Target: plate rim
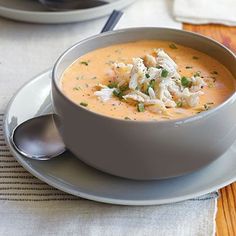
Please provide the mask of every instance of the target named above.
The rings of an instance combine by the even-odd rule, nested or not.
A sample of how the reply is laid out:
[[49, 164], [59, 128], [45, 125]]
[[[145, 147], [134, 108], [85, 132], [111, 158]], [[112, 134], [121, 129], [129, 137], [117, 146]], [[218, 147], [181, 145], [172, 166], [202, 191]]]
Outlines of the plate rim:
[[52, 71], [52, 69], [49, 69], [35, 76], [20, 87], [10, 100], [5, 111], [3, 122], [3, 131], [6, 142], [10, 151], [15, 159], [28, 171], [34, 176], [44, 182], [64, 192], [83, 198], [94, 201], [99, 202], [117, 205], [142, 206], [167, 204], [179, 202], [195, 198], [218, 190], [236, 181], [236, 175], [221, 183], [213, 186], [210, 188], [206, 188], [200, 191], [196, 191], [190, 194], [187, 194], [183, 196], [174, 197], [162, 199], [153, 200], [127, 200], [119, 199], [108, 197], [97, 196], [93, 194], [86, 193], [86, 191], [82, 192], [81, 190], [77, 190], [70, 189], [68, 183], [63, 183], [53, 177], [49, 178], [46, 177], [36, 170], [28, 163], [26, 162], [24, 157], [17, 153], [17, 152], [11, 144], [7, 122], [9, 116], [9, 112], [13, 103], [17, 98], [17, 97], [24, 88], [39, 80], [43, 77], [50, 74]]

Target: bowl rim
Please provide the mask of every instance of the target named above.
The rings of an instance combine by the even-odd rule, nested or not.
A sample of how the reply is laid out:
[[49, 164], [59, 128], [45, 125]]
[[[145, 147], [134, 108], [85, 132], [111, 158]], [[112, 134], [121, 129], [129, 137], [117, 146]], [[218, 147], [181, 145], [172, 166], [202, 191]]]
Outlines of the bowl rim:
[[74, 102], [67, 97], [61, 90], [58, 85], [56, 81], [56, 72], [61, 62], [68, 53], [78, 46], [83, 44], [91, 40], [96, 40], [97, 38], [104, 37], [111, 35], [125, 32], [129, 32], [131, 33], [136, 31], [151, 30], [166, 30], [180, 33], [189, 35], [193, 37], [201, 38], [220, 47], [229, 54], [236, 60], [236, 55], [232, 51], [222, 44], [211, 38], [197, 33], [184, 30], [180, 29], [176, 29], [164, 27], [135, 27], [131, 28], [127, 28], [106, 32], [98, 34], [88, 37], [85, 39], [81, 40], [70, 47], [62, 53], [56, 61], [53, 67], [52, 72], [52, 82], [58, 93], [68, 102], [73, 106], [79, 109], [82, 109], [87, 112], [97, 116], [104, 119], [122, 122], [128, 122], [138, 124], [151, 124], [156, 123], [154, 124], [171, 125], [175, 125], [179, 126], [179, 125], [193, 122], [210, 116], [214, 113], [218, 112], [227, 105], [235, 102], [236, 98], [236, 87], [234, 92], [226, 100], [215, 107], [206, 111], [187, 117], [177, 119], [149, 120], [128, 120], [104, 115], [87, 109]]

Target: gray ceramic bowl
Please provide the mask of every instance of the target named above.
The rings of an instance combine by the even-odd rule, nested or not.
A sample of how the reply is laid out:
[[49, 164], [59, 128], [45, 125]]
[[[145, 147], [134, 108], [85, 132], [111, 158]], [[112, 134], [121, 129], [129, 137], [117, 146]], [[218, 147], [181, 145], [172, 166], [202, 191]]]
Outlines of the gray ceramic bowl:
[[59, 58], [54, 67], [53, 73], [52, 90], [53, 106], [57, 115], [56, 124], [67, 147], [79, 158], [86, 163], [98, 169], [111, 174], [123, 177], [141, 180], [147, 180], [172, 177], [181, 175], [192, 172], [210, 163], [216, 159], [228, 149], [236, 138], [236, 94], [234, 94], [227, 100], [216, 108], [188, 118], [176, 120], [159, 121], [134, 121], [122, 120], [106, 117], [87, 110], [77, 105], [64, 96], [60, 89], [60, 79], [65, 69], [80, 56], [96, 49], [114, 44], [146, 39], [169, 40], [195, 49], [203, 52], [215, 58], [227, 67], [236, 78], [236, 59], [233, 53], [218, 43], [208, 38], [192, 33], [179, 30], [160, 28], [136, 28], [134, 29], [126, 29], [97, 35], [82, 41], [78, 43], [69, 49]]

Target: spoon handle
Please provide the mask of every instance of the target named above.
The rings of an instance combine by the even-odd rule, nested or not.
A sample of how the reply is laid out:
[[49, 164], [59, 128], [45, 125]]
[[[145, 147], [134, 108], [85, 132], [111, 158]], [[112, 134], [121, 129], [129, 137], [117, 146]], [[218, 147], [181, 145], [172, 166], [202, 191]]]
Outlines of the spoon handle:
[[101, 33], [113, 30], [115, 26], [116, 26], [120, 19], [123, 14], [123, 12], [121, 11], [113, 10], [113, 11], [106, 23], [103, 28], [101, 32]]

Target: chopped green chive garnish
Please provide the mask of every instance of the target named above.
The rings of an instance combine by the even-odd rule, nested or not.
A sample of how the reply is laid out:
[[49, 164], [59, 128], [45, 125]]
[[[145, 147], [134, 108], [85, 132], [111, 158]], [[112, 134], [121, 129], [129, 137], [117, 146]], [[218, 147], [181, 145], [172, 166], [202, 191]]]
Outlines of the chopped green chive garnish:
[[163, 69], [161, 75], [161, 77], [166, 78], [167, 77], [169, 72], [165, 69]]
[[[110, 60], [104, 64], [111, 65], [115, 63], [116, 62], [112, 60]], [[119, 68], [118, 66], [117, 68]]]
[[137, 107], [138, 112], [144, 112], [145, 110], [144, 104], [143, 103], [139, 103], [138, 102]]
[[181, 83], [183, 87], [191, 87], [192, 82], [186, 77], [183, 76], [181, 79]]
[[210, 109], [212, 107], [206, 103], [205, 105], [204, 103], [204, 110], [206, 111]]
[[116, 82], [110, 82], [112, 83], [108, 84], [108, 87], [111, 88], [117, 88], [118, 83]]
[[129, 89], [129, 86], [127, 85], [123, 85], [119, 87], [120, 91], [123, 92]]
[[83, 61], [79, 63], [82, 64], [86, 66], [88, 66], [88, 61]]
[[178, 49], [178, 47], [173, 43], [172, 43], [168, 46], [172, 49]]
[[192, 69], [194, 67], [190, 66], [187, 66], [184, 68], [188, 69]]
[[151, 80], [147, 87], [146, 91], [145, 92], [148, 96], [149, 94], [148, 90], [149, 92], [149, 88], [155, 89], [154, 88], [154, 87], [156, 83], [156, 81], [155, 80]]
[[88, 103], [82, 102], [81, 101], [80, 105], [86, 107], [88, 106]]
[[192, 59], [196, 60], [200, 58], [196, 56], [194, 56], [193, 55]]
[[90, 79], [94, 80], [98, 78], [97, 77], [95, 76]]
[[205, 104], [204, 104], [200, 111], [196, 112], [199, 113], [203, 112], [201, 111], [206, 111], [210, 109], [211, 109], [211, 105], [215, 104], [213, 102], [209, 102]]
[[215, 104], [213, 102], [209, 102], [205, 104], [204, 103], [203, 107], [200, 108], [200, 111], [197, 112], [197, 114], [202, 113], [200, 112], [206, 111], [212, 108], [211, 105]]
[[126, 120], [132, 120], [128, 117], [123, 118]]
[[177, 107], [182, 107], [183, 105], [184, 104], [180, 101], [176, 103]]
[[145, 74], [146, 78], [150, 78], [150, 75], [149, 74]]
[[113, 93], [113, 95], [117, 96], [118, 97], [119, 97], [120, 91], [118, 90], [114, 90]]
[[201, 76], [201, 72], [199, 71], [197, 71], [194, 75], [194, 77], [200, 77]]
[[213, 71], [212, 73], [211, 71], [211, 74], [218, 75], [218, 72], [217, 71]]
[[209, 83], [208, 86], [209, 88], [213, 88], [214, 87], [214, 83]]
[[155, 80], [151, 80], [149, 86], [149, 87], [154, 88], [154, 87], [156, 83], [156, 81]]
[[157, 69], [162, 69], [162, 66], [156, 66]]
[[119, 98], [120, 99], [122, 99], [123, 95], [123, 93], [118, 89], [117, 89], [113, 91], [113, 95]]
[[118, 53], [120, 54], [121, 53], [121, 49], [117, 49], [113, 52]]
[[84, 79], [84, 78], [83, 74], [82, 76], [77, 76], [76, 78], [77, 80]]
[[78, 86], [76, 87], [75, 87], [72, 89], [78, 91], [82, 89]]

